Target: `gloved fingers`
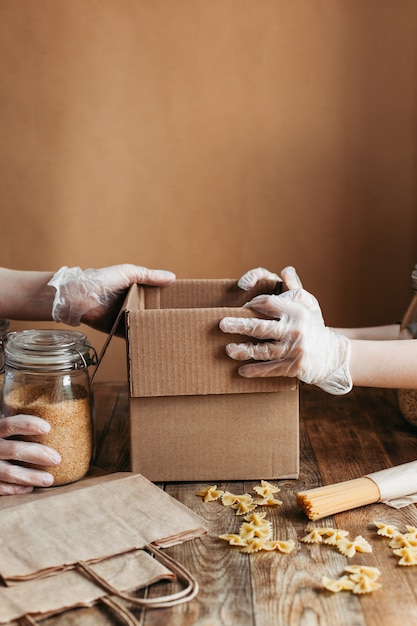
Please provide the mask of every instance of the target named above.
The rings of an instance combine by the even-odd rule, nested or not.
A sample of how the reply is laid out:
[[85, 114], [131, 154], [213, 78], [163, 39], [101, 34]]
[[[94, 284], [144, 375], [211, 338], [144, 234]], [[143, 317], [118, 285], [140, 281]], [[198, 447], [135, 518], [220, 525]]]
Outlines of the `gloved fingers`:
[[283, 298], [283, 296], [287, 296], [288, 292], [280, 295], [280, 296], [265, 294], [263, 294], [256, 296], [242, 306], [245, 308], [249, 308], [268, 317], [275, 318], [279, 318], [281, 315], [283, 310], [281, 304], [285, 307], [288, 299], [287, 297]]
[[272, 280], [279, 282], [284, 282], [288, 290], [297, 289], [304, 287], [294, 267], [292, 266], [286, 266], [281, 272], [281, 276], [262, 267], [255, 268], [248, 271], [239, 279], [238, 284], [239, 287], [245, 290], [249, 290], [255, 287], [258, 282], [263, 279]]
[[82, 270], [78, 267], [69, 268], [65, 266], [59, 269], [47, 284], [56, 288], [56, 292], [52, 307], [52, 320], [75, 326], [83, 322], [99, 330], [108, 332], [111, 328], [122, 302], [123, 294], [132, 284], [136, 283], [159, 286], [170, 284], [175, 280], [175, 274], [165, 270], [152, 270], [144, 267], [131, 264], [122, 264], [104, 268]]
[[281, 277], [288, 290], [298, 289], [302, 289], [303, 287], [302, 283], [294, 267], [292, 266], [286, 266], [281, 272]]
[[45, 445], [36, 442], [20, 440], [16, 438], [9, 439], [5, 437], [25, 437], [46, 435], [50, 429], [49, 423], [36, 416], [20, 414], [14, 416], [0, 417], [0, 494], [21, 493], [29, 491], [32, 489], [21, 489], [13, 487], [14, 482], [18, 485], [46, 487], [53, 484], [53, 476], [47, 472], [40, 469], [26, 468], [8, 461], [14, 461], [42, 466], [57, 466], [61, 461], [61, 457], [57, 451]]
[[47, 487], [53, 485], [53, 476], [47, 472], [35, 469], [23, 467], [19, 465], [5, 461], [0, 461], [0, 495], [8, 495], [31, 492], [33, 487]]
[[61, 458], [58, 452], [47, 446], [39, 443], [14, 439], [6, 439], [0, 438], [0, 460], [5, 461], [11, 460], [45, 466], [56, 466], [61, 462]]
[[28, 486], [13, 484], [4, 483], [0, 481], [0, 496], [15, 495], [20, 495], [30, 493], [34, 490], [32, 486]]
[[95, 276], [103, 282], [107, 290], [123, 291], [135, 283], [139, 284], [160, 286], [167, 285], [173, 282], [176, 278], [175, 274], [169, 271], [156, 269], [151, 269], [141, 266], [137, 266], [133, 264], [119, 264], [121, 265], [112, 266], [95, 270], [94, 269], [86, 270], [86, 274], [94, 279]]
[[248, 360], [267, 361], [278, 360], [284, 358], [288, 351], [289, 347], [287, 342], [271, 342], [267, 341], [260, 343], [231, 343], [226, 345], [226, 352], [228, 356], [236, 360], [243, 361]]
[[135, 270], [136, 274], [134, 282], [141, 284], [148, 285], [162, 286], [170, 284], [176, 280], [176, 276], [173, 272], [166, 270], [155, 269], [139, 268], [137, 266]]
[[293, 289], [295, 290], [286, 291], [279, 295], [273, 295], [263, 294], [256, 296], [244, 305], [245, 308], [249, 308], [271, 318], [280, 318], [284, 315], [288, 315], [288, 317], [293, 317], [304, 308], [313, 312], [320, 311], [319, 303], [315, 297], [304, 289]]
[[272, 340], [279, 340], [284, 330], [285, 320], [273, 320], [253, 318], [233, 317], [227, 317], [220, 320], [219, 327], [223, 332], [249, 336], [257, 339]]
[[238, 372], [240, 376], [247, 378], [270, 377], [295, 377], [297, 373], [293, 373], [290, 364], [284, 359], [282, 360], [276, 360], [245, 364], [239, 367]]
[[238, 285], [241, 289], [245, 290], [249, 290], [254, 288], [259, 281], [264, 279], [271, 280], [278, 282], [282, 282], [280, 277], [276, 274], [262, 267], [257, 267], [259, 268], [252, 269], [245, 273], [238, 281]]
[[22, 435], [46, 435], [50, 430], [50, 424], [45, 420], [37, 416], [21, 414], [5, 417], [0, 416], [0, 438]]

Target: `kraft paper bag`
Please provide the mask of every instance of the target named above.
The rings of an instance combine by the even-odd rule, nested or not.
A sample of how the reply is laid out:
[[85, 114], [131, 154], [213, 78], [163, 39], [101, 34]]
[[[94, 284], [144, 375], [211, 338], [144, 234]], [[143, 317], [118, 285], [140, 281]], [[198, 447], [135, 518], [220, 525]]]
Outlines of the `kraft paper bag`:
[[[76, 569], [71, 569], [49, 577], [27, 581], [10, 587], [0, 587], [0, 624], [16, 623], [27, 615], [31, 615], [33, 620], [42, 618], [73, 608], [94, 605], [97, 601], [105, 599], [107, 592], [99, 585]], [[119, 591], [128, 592], [142, 588], [161, 580], [173, 580], [176, 576], [168, 569], [141, 549], [130, 553], [123, 554], [91, 565], [92, 570]]]
[[[97, 560], [153, 544], [164, 548], [205, 534], [204, 520], [139, 474], [119, 473], [112, 476], [110, 481], [107, 476], [90, 479], [74, 484], [72, 489], [63, 490], [59, 488], [43, 493], [44, 497], [31, 500], [26, 496], [26, 503], [6, 503], [4, 508], [0, 506], [1, 543], [0, 548], [0, 575], [6, 584], [35, 577], [52, 571], [66, 568], [79, 561]], [[1, 500], [17, 497], [9, 496]]]
[[[44, 615], [79, 604], [90, 603], [99, 598], [121, 613], [125, 606], [119, 602], [120, 598], [139, 606], [165, 607], [190, 600], [198, 592], [198, 584], [191, 574], [160, 549], [199, 537], [207, 532], [203, 519], [141, 475], [126, 472], [89, 478], [69, 486], [40, 490], [33, 494], [0, 498], [0, 575], [5, 586], [1, 589], [5, 601], [14, 603], [13, 597], [32, 599], [27, 605], [21, 598], [17, 611], [26, 611], [26, 623], [31, 615]], [[176, 577], [186, 584], [181, 591], [153, 600], [137, 599], [125, 594], [125, 589], [133, 589], [150, 584], [163, 577]], [[140, 574], [117, 587], [112, 582], [115, 557], [130, 556], [139, 552], [143, 555], [136, 557], [135, 568]], [[37, 605], [33, 605], [33, 592], [23, 591], [29, 585], [42, 584], [42, 593], [37, 593]], [[73, 590], [69, 592], [61, 577], [69, 575]], [[155, 556], [160, 562], [157, 571], [149, 567], [149, 559], [155, 561]], [[128, 617], [127, 624], [135, 623], [134, 618]], [[76, 590], [85, 587], [83, 594]], [[91, 598], [91, 590], [94, 586], [95, 592]]]

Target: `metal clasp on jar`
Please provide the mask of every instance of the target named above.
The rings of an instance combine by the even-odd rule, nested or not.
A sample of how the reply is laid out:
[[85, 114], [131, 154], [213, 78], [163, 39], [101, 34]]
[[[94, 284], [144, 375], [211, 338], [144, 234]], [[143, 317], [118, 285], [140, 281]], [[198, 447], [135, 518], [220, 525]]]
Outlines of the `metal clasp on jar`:
[[87, 359], [86, 356], [77, 350], [73, 351], [78, 354], [80, 358], [80, 361], [74, 363], [74, 369], [78, 370], [87, 368], [92, 365], [96, 365], [98, 362], [98, 356], [95, 348], [88, 343], [84, 344], [89, 348]]

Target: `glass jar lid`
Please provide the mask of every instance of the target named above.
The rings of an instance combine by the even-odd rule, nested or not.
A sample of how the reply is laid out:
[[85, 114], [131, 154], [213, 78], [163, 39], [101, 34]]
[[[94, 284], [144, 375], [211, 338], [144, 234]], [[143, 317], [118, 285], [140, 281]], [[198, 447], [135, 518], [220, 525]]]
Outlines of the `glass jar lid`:
[[411, 286], [414, 291], [417, 291], [417, 263], [411, 275]]
[[85, 335], [77, 331], [65, 330], [44, 330], [27, 330], [8, 333], [4, 354], [4, 364], [15, 369], [22, 369], [42, 371], [48, 371], [52, 370], [65, 371], [87, 368], [97, 362], [97, 356], [93, 347], [89, 344]]
[[1, 318], [0, 319], [0, 338], [5, 338], [6, 335], [10, 327], [10, 323], [9, 320]]

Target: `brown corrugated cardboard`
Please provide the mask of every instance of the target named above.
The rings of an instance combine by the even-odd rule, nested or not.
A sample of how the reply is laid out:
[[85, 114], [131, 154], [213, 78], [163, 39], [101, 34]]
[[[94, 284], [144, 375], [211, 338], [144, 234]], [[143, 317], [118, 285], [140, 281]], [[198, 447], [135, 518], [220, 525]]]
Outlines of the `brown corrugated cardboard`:
[[238, 289], [236, 280], [204, 280], [184, 279], [164, 288], [132, 286], [126, 302], [126, 315], [130, 393], [131, 466], [133, 471], [141, 473], [152, 481], [206, 481], [291, 478], [298, 477], [298, 386], [295, 379], [279, 378], [244, 379], [237, 372], [238, 364], [225, 355], [225, 345], [232, 340], [247, 341], [222, 333], [219, 329], [219, 321], [226, 316], [254, 316], [252, 311], [240, 306], [257, 293], [273, 293], [275, 285], [263, 283], [250, 293]]

